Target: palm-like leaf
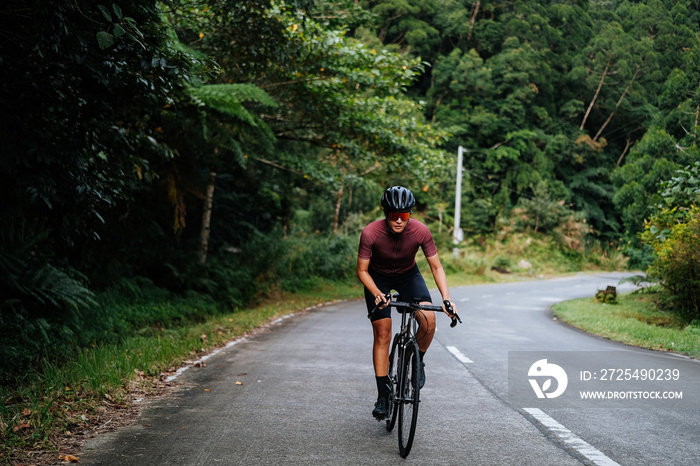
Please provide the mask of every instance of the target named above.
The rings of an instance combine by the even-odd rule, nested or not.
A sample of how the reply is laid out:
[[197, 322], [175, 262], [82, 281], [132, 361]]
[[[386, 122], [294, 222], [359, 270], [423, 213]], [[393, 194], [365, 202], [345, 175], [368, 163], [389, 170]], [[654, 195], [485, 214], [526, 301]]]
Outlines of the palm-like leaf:
[[271, 107], [277, 106], [277, 103], [265, 91], [254, 85], [237, 83], [239, 84], [212, 84], [189, 88], [190, 95], [200, 104], [208, 106], [228, 115], [232, 116], [253, 126], [259, 126], [259, 120], [252, 115], [243, 105], [244, 102], [250, 102], [257, 103]]

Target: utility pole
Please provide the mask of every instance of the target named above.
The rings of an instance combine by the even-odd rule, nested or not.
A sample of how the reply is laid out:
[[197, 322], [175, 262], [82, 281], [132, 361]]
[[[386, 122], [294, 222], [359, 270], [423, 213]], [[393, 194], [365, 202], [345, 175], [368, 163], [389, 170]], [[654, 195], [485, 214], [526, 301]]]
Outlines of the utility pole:
[[[457, 174], [456, 181], [455, 208], [453, 243], [456, 246], [463, 240], [463, 232], [460, 227], [461, 215], [461, 190], [462, 178], [463, 156], [463, 147], [459, 145], [458, 152]], [[456, 247], [453, 250], [453, 255], [456, 259], [458, 256], [458, 248]]]

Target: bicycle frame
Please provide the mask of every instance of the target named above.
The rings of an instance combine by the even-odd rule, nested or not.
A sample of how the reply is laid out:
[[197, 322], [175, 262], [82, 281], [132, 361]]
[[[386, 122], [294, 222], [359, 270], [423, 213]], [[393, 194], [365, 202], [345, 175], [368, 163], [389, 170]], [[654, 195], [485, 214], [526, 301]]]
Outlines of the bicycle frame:
[[[406, 364], [405, 358], [406, 348], [409, 344], [415, 344], [415, 347], [418, 348], [416, 337], [419, 325], [414, 313], [419, 309], [412, 309], [401, 312], [402, 318], [400, 329], [394, 338], [398, 338], [398, 347], [399, 352], [398, 359], [398, 371], [397, 375], [398, 381], [391, 380], [392, 385], [403, 379], [403, 369]], [[397, 402], [406, 401], [407, 399], [403, 397], [398, 397], [392, 392], [392, 401]], [[399, 387], [394, 393], [404, 393], [403, 387]], [[419, 357], [419, 353], [415, 354]]]

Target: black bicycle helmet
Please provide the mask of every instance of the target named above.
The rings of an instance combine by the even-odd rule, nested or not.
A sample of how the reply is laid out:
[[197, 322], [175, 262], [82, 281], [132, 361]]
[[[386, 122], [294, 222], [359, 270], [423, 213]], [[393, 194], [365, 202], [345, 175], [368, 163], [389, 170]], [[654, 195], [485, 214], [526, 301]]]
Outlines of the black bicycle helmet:
[[399, 186], [395, 186], [387, 189], [382, 196], [381, 201], [382, 208], [387, 212], [404, 212], [411, 211], [415, 205], [416, 202], [413, 193], [407, 188]]

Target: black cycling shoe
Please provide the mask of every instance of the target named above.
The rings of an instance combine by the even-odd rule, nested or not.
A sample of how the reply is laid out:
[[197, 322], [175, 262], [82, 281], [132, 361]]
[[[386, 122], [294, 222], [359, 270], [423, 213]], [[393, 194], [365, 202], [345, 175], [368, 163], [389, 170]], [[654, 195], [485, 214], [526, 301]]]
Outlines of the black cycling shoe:
[[379, 397], [376, 402], [374, 410], [372, 411], [372, 415], [379, 421], [384, 420], [388, 415], [388, 399], [385, 397]]

